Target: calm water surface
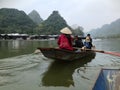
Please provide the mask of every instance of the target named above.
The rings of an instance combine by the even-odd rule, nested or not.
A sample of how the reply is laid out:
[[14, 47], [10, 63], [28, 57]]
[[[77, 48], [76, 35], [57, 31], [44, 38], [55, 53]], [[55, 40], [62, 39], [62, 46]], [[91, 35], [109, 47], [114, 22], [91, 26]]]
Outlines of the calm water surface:
[[[96, 53], [96, 55], [92, 55], [88, 57], [81, 59], [83, 61], [78, 60], [71, 62], [57, 62], [53, 60], [46, 58], [41, 54], [43, 53], [35, 54], [33, 53], [36, 48], [39, 47], [52, 47], [56, 46], [56, 41], [19, 41], [15, 40], [7, 41], [2, 41], [1, 39], [0, 44], [0, 90], [90, 90], [93, 86], [97, 77], [98, 74], [101, 68], [120, 68], [120, 57], [109, 55], [108, 54]], [[102, 40], [94, 40], [94, 42], [93, 42], [96, 47], [96, 49], [115, 52], [120, 52], [120, 39], [104, 39]]]

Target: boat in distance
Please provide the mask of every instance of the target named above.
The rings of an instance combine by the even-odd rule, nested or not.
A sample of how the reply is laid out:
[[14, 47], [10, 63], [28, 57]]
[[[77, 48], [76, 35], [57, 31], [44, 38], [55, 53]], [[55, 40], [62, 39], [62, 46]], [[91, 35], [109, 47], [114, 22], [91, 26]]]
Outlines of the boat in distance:
[[101, 70], [95, 83], [92, 90], [120, 90], [120, 69], [101, 69]]
[[81, 58], [86, 57], [92, 54], [95, 54], [95, 52], [91, 50], [90, 52], [90, 50], [86, 51], [88, 50], [78, 52], [74, 51], [67, 50], [63, 49], [55, 48], [39, 48], [37, 49], [41, 49], [40, 50], [45, 57], [57, 60], [62, 60], [71, 61], [81, 59]]

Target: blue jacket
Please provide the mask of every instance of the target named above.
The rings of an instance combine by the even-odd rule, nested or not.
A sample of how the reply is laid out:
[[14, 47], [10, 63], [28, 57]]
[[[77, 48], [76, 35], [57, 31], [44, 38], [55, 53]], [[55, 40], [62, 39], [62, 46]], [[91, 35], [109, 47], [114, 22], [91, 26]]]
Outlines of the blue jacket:
[[92, 45], [92, 43], [90, 42], [84, 42], [84, 46], [86, 46], [86, 48], [91, 49]]

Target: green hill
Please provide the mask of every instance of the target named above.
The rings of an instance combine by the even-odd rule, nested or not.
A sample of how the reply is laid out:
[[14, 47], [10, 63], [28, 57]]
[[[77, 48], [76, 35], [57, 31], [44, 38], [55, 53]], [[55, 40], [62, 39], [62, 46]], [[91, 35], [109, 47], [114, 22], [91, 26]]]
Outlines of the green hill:
[[43, 23], [43, 19], [42, 19], [37, 11], [33, 10], [33, 11], [28, 14], [28, 15], [35, 23], [39, 25], [42, 21]]
[[33, 34], [33, 31], [34, 29], [37, 25], [28, 17], [24, 11], [20, 11], [16, 9], [13, 9], [3, 8], [1, 9], [0, 10], [0, 33], [22, 33]]
[[38, 33], [43, 34], [49, 34], [53, 35], [56, 34], [60, 34], [60, 30], [65, 27], [68, 26], [66, 22], [63, 17], [62, 18], [58, 11], [53, 11], [51, 15], [46, 19], [48, 20], [46, 20], [39, 26], [40, 32]]

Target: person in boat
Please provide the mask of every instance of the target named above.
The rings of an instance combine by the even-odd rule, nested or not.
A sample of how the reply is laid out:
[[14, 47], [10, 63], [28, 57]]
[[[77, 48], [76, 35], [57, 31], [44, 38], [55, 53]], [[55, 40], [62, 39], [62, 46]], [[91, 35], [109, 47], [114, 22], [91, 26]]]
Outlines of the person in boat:
[[86, 34], [88, 35], [85, 37], [89, 37], [91, 43], [92, 43], [92, 39], [90, 34]]
[[77, 36], [75, 36], [75, 37], [74, 43], [76, 43], [72, 46], [82, 48], [84, 46], [82, 40], [82, 39]]
[[72, 31], [67, 27], [63, 28], [61, 31], [60, 29], [61, 34], [58, 39], [57, 43], [58, 43], [60, 49], [73, 50], [72, 44], [73, 38], [71, 37]]
[[84, 44], [85, 48], [91, 49], [93, 47], [92, 42], [92, 37], [91, 39], [90, 34], [87, 34]]

